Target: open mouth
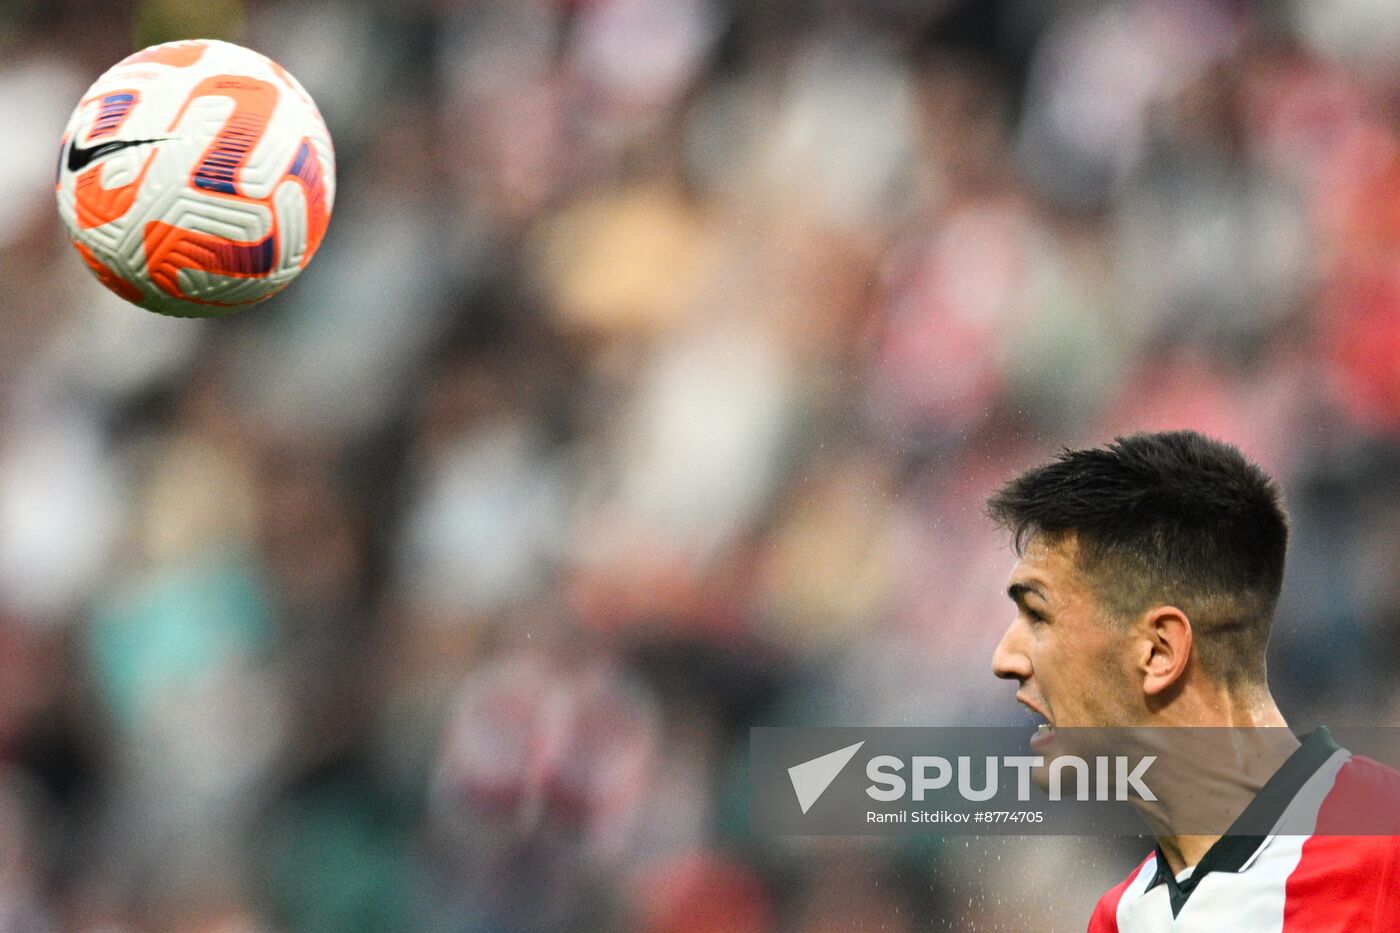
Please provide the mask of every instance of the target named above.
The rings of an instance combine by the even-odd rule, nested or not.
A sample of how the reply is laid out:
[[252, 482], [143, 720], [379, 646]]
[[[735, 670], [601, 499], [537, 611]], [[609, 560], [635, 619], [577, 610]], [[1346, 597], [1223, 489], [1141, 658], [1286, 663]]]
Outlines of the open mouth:
[[1029, 709], [1034, 714], [1045, 721], [1039, 724], [1036, 731], [1031, 738], [1031, 747], [1035, 748], [1049, 743], [1055, 737], [1055, 728], [1048, 716], [1044, 711], [1024, 698], [1018, 695], [1017, 700]]

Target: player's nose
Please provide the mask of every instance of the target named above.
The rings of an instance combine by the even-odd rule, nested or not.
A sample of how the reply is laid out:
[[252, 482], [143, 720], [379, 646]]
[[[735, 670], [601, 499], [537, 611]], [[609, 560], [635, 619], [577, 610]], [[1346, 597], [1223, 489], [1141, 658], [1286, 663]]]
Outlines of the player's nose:
[[1029, 657], [1020, 644], [1019, 619], [1008, 627], [992, 656], [992, 669], [995, 676], [1004, 679], [1013, 679], [1023, 682], [1031, 677], [1031, 667]]

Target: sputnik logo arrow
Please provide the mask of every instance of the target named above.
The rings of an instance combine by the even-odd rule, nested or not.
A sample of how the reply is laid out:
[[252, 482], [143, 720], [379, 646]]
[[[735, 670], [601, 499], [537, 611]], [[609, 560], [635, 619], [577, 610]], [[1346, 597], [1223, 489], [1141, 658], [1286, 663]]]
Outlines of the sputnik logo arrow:
[[864, 743], [862, 741], [788, 768], [788, 772], [803, 814], [817, 801]]

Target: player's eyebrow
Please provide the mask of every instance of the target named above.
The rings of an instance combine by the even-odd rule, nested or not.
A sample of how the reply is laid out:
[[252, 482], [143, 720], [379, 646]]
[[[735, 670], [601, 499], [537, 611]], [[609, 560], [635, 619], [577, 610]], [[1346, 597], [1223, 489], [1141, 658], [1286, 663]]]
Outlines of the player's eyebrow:
[[1007, 594], [1010, 599], [1019, 605], [1024, 604], [1024, 599], [1027, 594], [1032, 594], [1038, 597], [1042, 600], [1048, 601], [1045, 595], [1040, 588], [1033, 584], [1029, 583], [1013, 583], [1007, 587]]

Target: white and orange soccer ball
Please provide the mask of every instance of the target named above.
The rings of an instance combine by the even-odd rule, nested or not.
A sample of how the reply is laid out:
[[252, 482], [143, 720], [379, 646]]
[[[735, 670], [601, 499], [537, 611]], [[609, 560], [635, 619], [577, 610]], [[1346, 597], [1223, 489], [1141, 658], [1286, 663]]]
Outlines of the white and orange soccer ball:
[[59, 212], [75, 247], [95, 275], [116, 294], [151, 311], [188, 318], [227, 314], [264, 300], [289, 284], [312, 259], [325, 234], [334, 201], [335, 165], [330, 134], [312, 98], [286, 70], [260, 53], [223, 41], [201, 40], [159, 44], [127, 57], [101, 76], [78, 103], [62, 138], [56, 186]]

